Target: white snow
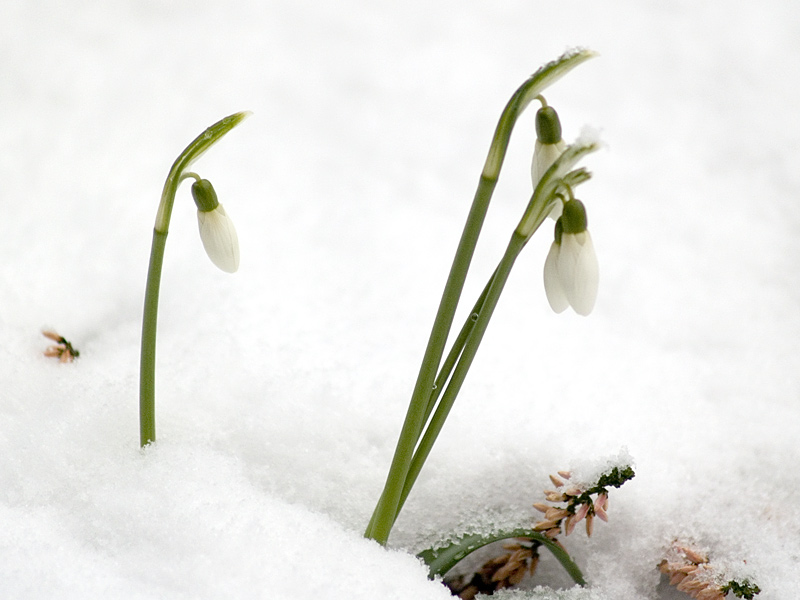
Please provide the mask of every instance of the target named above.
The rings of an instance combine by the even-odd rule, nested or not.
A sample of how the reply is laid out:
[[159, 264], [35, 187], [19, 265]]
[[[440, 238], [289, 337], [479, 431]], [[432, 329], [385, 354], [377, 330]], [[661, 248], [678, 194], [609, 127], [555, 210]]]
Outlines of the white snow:
[[[598, 523], [590, 541], [579, 531], [564, 542], [592, 585], [588, 590], [545, 591], [569, 585], [549, 555], [525, 588], [500, 598], [599, 600], [681, 598], [665, 587], [655, 566], [675, 538], [695, 542], [732, 573], [750, 576], [763, 590], [758, 600], [793, 600], [800, 588], [800, 514], [797, 510], [800, 398], [800, 123], [797, 112], [800, 7], [794, 2], [557, 2], [449, 0], [390, 2], [115, 0], [101, 3], [8, 0], [0, 8], [0, 382], [0, 598], [263, 598], [448, 599], [412, 554], [459, 532], [532, 523], [550, 472], [577, 467], [590, 471], [628, 451], [637, 477], [610, 495], [609, 523]], [[605, 147], [584, 161], [595, 177], [581, 188], [600, 265], [600, 294], [592, 316], [553, 315], [545, 298], [541, 273], [551, 234], [543, 228], [520, 256], [465, 386], [390, 539], [388, 550], [360, 537], [382, 488], [439, 298], [498, 116], [511, 94], [534, 69], [575, 45], [600, 53], [545, 92], [571, 140], [587, 124], [600, 130]], [[241, 247], [240, 272], [230, 276], [215, 269], [203, 252], [188, 184], [181, 188], [172, 219], [162, 282], [156, 391], [158, 443], [138, 449], [138, 350], [150, 237], [164, 179], [176, 155], [209, 124], [241, 109], [255, 113], [194, 165], [235, 219]], [[534, 110], [526, 112], [515, 131], [457, 320], [459, 324], [494, 267], [529, 198]], [[56, 329], [82, 352], [72, 365], [44, 357], [43, 329]]]

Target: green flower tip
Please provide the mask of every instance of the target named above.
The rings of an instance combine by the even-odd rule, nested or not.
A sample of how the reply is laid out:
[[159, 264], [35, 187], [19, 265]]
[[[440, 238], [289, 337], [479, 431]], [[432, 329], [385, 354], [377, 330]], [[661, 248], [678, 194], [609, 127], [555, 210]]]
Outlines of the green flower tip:
[[556, 144], [562, 140], [562, 133], [560, 121], [557, 112], [550, 106], [544, 106], [537, 111], [536, 116], [536, 127], [537, 139], [543, 144]]
[[562, 223], [563, 233], [570, 234], [577, 234], [586, 231], [587, 227], [587, 219], [585, 207], [581, 200], [573, 199], [564, 203], [562, 215], [560, 219]]
[[216, 193], [211, 183], [206, 179], [201, 179], [196, 181], [192, 184], [191, 191], [196, 205], [199, 211], [204, 212], [209, 212], [217, 208], [219, 204]]

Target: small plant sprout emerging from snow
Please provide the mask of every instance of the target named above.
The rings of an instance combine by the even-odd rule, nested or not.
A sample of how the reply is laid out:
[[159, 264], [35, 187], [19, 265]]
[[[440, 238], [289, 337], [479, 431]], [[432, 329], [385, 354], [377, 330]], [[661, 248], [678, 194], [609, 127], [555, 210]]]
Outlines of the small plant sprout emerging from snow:
[[207, 129], [185, 148], [173, 164], [164, 186], [155, 222], [145, 296], [143, 320], [140, 372], [140, 442], [142, 447], [155, 440], [155, 358], [158, 301], [164, 252], [173, 204], [180, 183], [187, 178], [193, 178], [192, 194], [198, 209], [198, 220], [202, 242], [207, 253], [215, 265], [224, 271], [232, 273], [238, 269], [239, 261], [238, 239], [232, 223], [219, 203], [213, 187], [209, 181], [187, 169], [213, 145], [248, 116], [250, 112], [239, 112], [222, 119]]
[[57, 357], [61, 363], [71, 362], [76, 358], [80, 356], [80, 352], [68, 341], [64, 337], [53, 331], [46, 330], [41, 333], [49, 339], [57, 343], [49, 347], [42, 353], [47, 357]]
[[[585, 524], [587, 535], [591, 536], [595, 517], [608, 522], [608, 488], [619, 487], [635, 476], [631, 466], [616, 466], [604, 473], [593, 484], [583, 485], [571, 483], [572, 473], [560, 470], [557, 475], [550, 475], [550, 481], [556, 489], [543, 492], [548, 503], [537, 503], [532, 506], [544, 514], [544, 518], [529, 529], [521, 529], [484, 536], [476, 535], [457, 540], [445, 548], [425, 551], [419, 555], [429, 566], [432, 575], [442, 575], [476, 549], [495, 541], [514, 539], [513, 543], [503, 546], [507, 552], [486, 562], [478, 572], [471, 576], [447, 579], [446, 583], [453, 593], [462, 598], [472, 598], [478, 593], [490, 594], [497, 590], [515, 585], [528, 573], [534, 574], [539, 561], [539, 549], [547, 547], [577, 584], [586, 585], [581, 572], [557, 538], [563, 533], [568, 536], [582, 520]], [[555, 507], [555, 503], [566, 503]]]
[[724, 573], [710, 562], [707, 553], [689, 544], [680, 543], [675, 541], [667, 552], [665, 557], [658, 566], [659, 570], [669, 577], [669, 584], [681, 591], [698, 600], [723, 600], [729, 593], [733, 593], [735, 597], [751, 600], [761, 591], [759, 586], [746, 579], [739, 580], [733, 579], [728, 580]]
[[542, 533], [549, 538], [555, 540], [562, 532], [566, 535], [570, 535], [580, 521], [585, 521], [587, 537], [592, 535], [595, 516], [603, 521], [608, 522], [608, 487], [618, 488], [636, 475], [630, 466], [613, 468], [599, 477], [594, 484], [587, 486], [570, 485], [571, 472], [559, 471], [558, 476], [551, 475], [550, 479], [556, 489], [544, 491], [545, 500], [551, 503], [567, 503], [563, 506], [553, 506], [543, 503], [537, 503], [532, 506], [544, 514], [544, 519], [536, 523], [533, 529]]
[[563, 214], [556, 220], [554, 239], [546, 259], [544, 269], [544, 282], [547, 299], [554, 312], [561, 313], [570, 305], [578, 314], [585, 316], [591, 313], [596, 301], [599, 279], [599, 268], [590, 233], [587, 228], [587, 220], [585, 207], [581, 201], [571, 198], [563, 204]]
[[[384, 544], [443, 426], [468, 373], [516, 259], [541, 224], [562, 201], [565, 192], [589, 179], [589, 172], [575, 166], [584, 157], [599, 147], [595, 140], [579, 140], [570, 146], [563, 143], [558, 116], [541, 95], [546, 88], [580, 64], [594, 56], [590, 50], [578, 49], [569, 52], [540, 68], [519, 87], [507, 103], [499, 119], [442, 295], [384, 488], [365, 532], [365, 536]], [[518, 118], [529, 104], [537, 98], [543, 105], [536, 117], [537, 139], [531, 171], [534, 189], [519, 223], [512, 233], [504, 253], [446, 354], [446, 347], [475, 249], [504, 160], [512, 131]], [[583, 292], [573, 294], [575, 310], [588, 312], [595, 299]], [[566, 264], [574, 254], [571, 250], [564, 253], [564, 273], [570, 266]]]

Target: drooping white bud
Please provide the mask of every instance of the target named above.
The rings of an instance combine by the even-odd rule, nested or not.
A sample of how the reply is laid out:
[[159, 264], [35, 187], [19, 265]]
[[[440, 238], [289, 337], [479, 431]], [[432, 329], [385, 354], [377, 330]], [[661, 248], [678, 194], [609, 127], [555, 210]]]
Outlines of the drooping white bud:
[[560, 313], [568, 308], [569, 302], [563, 288], [558, 271], [558, 259], [561, 249], [560, 244], [554, 241], [551, 246], [546, 259], [544, 267], [544, 283], [546, 295], [553, 312]]
[[[531, 176], [534, 190], [544, 174], [562, 154], [567, 146], [561, 136], [561, 125], [557, 112], [550, 106], [544, 106], [537, 111], [536, 118], [536, 127], [537, 137], [531, 167]], [[557, 201], [549, 216], [555, 220], [561, 215], [562, 203]]]
[[596, 300], [599, 282], [599, 267], [591, 236], [586, 226], [586, 214], [582, 203], [577, 200], [570, 200], [565, 204], [563, 216], [557, 221], [554, 241], [546, 259], [544, 269], [544, 282], [546, 294], [552, 309], [559, 314], [570, 306], [579, 314], [586, 316], [593, 310]]
[[219, 202], [212, 184], [207, 179], [199, 179], [192, 184], [192, 194], [198, 209], [198, 222], [201, 240], [208, 256], [217, 267], [226, 272], [231, 273], [238, 271], [239, 261], [239, 252], [238, 237], [232, 222]]
[[238, 270], [239, 262], [239, 250], [238, 237], [233, 224], [220, 203], [213, 211], [197, 211], [200, 236], [205, 250], [211, 260], [217, 267], [226, 272], [233, 273]]
[[558, 263], [558, 270], [563, 289], [569, 303], [578, 314], [585, 316], [591, 313], [595, 304], [598, 290], [599, 278], [599, 268], [590, 233], [586, 231], [576, 234], [563, 234]]

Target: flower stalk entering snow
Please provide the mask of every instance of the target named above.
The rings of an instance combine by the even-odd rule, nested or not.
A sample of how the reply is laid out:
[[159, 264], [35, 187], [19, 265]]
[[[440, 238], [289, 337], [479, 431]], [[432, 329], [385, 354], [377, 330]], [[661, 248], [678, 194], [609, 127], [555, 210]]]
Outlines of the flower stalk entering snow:
[[210, 183], [187, 169], [215, 143], [248, 116], [250, 112], [239, 112], [222, 119], [207, 129], [182, 152], [173, 164], [164, 186], [155, 222], [147, 280], [143, 316], [140, 373], [140, 445], [144, 446], [155, 441], [155, 357], [158, 301], [164, 252], [174, 200], [180, 183], [187, 178], [195, 178], [192, 190], [199, 212], [200, 235], [206, 251], [213, 262], [224, 271], [233, 272], [238, 268], [239, 260], [238, 240], [233, 226], [216, 198], [216, 194]]
[[[578, 161], [598, 147], [597, 142], [582, 140], [566, 147], [561, 140], [560, 124], [554, 110], [547, 107], [541, 95], [545, 88], [578, 65], [594, 56], [594, 52], [580, 49], [567, 53], [536, 71], [511, 97], [500, 117], [456, 253], [447, 279], [384, 488], [365, 532], [365, 536], [384, 544], [437, 438], [462, 386], [516, 259], [533, 234], [561, 200], [559, 196], [567, 186], [571, 189], [590, 178], [584, 169], [574, 169]], [[542, 143], [531, 167], [535, 189], [497, 267], [478, 298], [446, 356], [445, 349], [470, 265], [507, 150], [512, 130], [522, 111], [537, 97], [544, 105], [537, 122]]]
[[572, 199], [564, 203], [563, 213], [557, 220], [555, 228], [555, 237], [545, 262], [544, 271], [544, 285], [549, 304], [555, 312], [561, 313], [570, 305], [578, 314], [586, 316], [591, 313], [596, 301], [599, 278], [599, 270], [590, 232], [588, 231], [585, 207], [579, 200]]

